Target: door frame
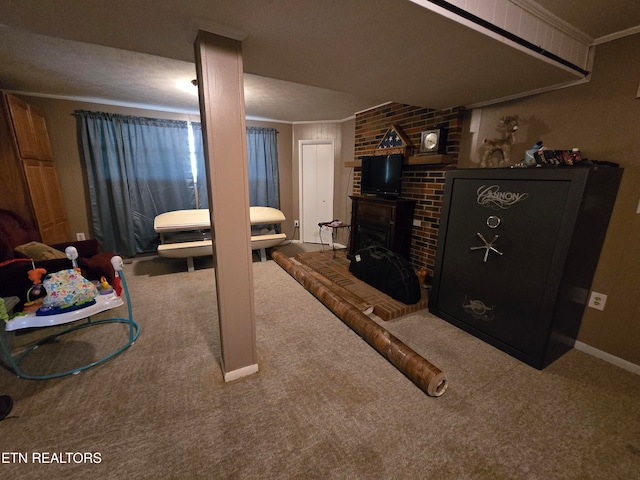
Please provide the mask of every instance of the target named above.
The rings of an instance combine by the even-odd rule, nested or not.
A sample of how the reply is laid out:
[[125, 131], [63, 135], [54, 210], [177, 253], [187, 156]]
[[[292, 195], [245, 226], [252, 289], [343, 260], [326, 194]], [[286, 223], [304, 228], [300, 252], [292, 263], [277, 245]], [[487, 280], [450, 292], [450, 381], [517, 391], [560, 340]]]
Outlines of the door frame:
[[[303, 211], [304, 206], [303, 203], [303, 176], [304, 172], [303, 165], [303, 145], [331, 145], [333, 161], [331, 163], [331, 173], [330, 177], [333, 179], [331, 200], [332, 214], [333, 216], [335, 188], [335, 143], [334, 139], [310, 139], [308, 140], [298, 140], [298, 177], [299, 183], [298, 192], [299, 214], [300, 219], [304, 218]], [[303, 221], [300, 227], [300, 241], [304, 243], [305, 234], [304, 236], [305, 225]], [[312, 226], [314, 229], [316, 226]]]

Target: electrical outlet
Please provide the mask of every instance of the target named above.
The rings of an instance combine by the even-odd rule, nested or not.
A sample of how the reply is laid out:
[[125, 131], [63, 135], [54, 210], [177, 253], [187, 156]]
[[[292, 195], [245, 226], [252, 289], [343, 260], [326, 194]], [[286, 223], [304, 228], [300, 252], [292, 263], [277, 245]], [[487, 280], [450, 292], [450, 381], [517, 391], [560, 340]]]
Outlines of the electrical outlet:
[[592, 291], [589, 301], [588, 306], [602, 311], [605, 307], [607, 299], [607, 295]]
[[78, 232], [80, 233], [76, 233], [76, 237], [77, 241], [82, 241], [86, 239], [85, 234], [84, 232]]
[[300, 224], [299, 220], [294, 220], [294, 227], [299, 227], [300, 225]]
[[421, 225], [421, 221], [418, 219], [414, 219], [413, 222], [413, 226], [418, 227], [422, 226]]

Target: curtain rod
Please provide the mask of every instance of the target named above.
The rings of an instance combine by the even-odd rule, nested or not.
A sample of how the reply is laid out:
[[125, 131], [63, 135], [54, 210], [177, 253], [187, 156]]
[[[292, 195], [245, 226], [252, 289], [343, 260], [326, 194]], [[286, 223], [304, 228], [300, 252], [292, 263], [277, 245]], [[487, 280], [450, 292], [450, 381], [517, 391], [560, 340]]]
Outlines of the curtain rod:
[[[118, 113], [100, 112], [93, 112], [93, 111], [90, 113], [96, 113], [112, 115], [132, 116], [134, 115], [126, 115]], [[78, 115], [77, 111], [75, 111], [69, 114], [72, 116], [77, 117]], [[173, 119], [169, 119], [157, 118], [158, 121], [159, 120], [171, 120]], [[275, 129], [276, 134], [280, 134], [281, 133], [279, 130]], [[272, 128], [270, 127], [255, 127], [258, 128]], [[179, 121], [191, 121], [189, 120], [176, 120]], [[139, 117], [142, 118], [150, 118], [148, 117]], [[199, 122], [191, 122], [192, 123], [201, 123]], [[156, 120], [156, 118], [151, 118], [155, 120]]]

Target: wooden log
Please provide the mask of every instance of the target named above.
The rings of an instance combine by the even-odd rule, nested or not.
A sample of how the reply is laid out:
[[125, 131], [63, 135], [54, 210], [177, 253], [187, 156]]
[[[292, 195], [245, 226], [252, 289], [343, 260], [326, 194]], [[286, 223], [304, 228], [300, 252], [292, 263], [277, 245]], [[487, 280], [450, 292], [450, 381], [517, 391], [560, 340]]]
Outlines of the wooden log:
[[446, 391], [448, 384], [445, 374], [439, 369], [422, 357], [386, 330], [369, 318], [322, 283], [295, 264], [284, 254], [276, 250], [272, 254], [272, 259], [316, 297], [345, 323], [406, 376], [427, 395], [436, 397], [441, 395]]
[[372, 313], [374, 308], [371, 304], [365, 302], [362, 298], [345, 288], [333, 282], [319, 273], [307, 266], [299, 263], [293, 263], [300, 270], [300, 274], [308, 276], [324, 285], [328, 289], [355, 307], [359, 311], [366, 315]]

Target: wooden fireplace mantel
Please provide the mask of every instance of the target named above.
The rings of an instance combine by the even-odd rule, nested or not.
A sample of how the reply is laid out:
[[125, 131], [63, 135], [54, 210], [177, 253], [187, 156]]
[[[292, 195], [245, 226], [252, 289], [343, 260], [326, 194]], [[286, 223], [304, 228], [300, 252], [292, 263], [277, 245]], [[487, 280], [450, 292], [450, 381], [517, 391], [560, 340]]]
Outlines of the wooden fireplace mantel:
[[[426, 154], [422, 155], [416, 155], [404, 158], [404, 165], [448, 165], [454, 163], [456, 156], [444, 154]], [[344, 161], [344, 168], [361, 168], [362, 164], [361, 160], [353, 160], [351, 161]]]

